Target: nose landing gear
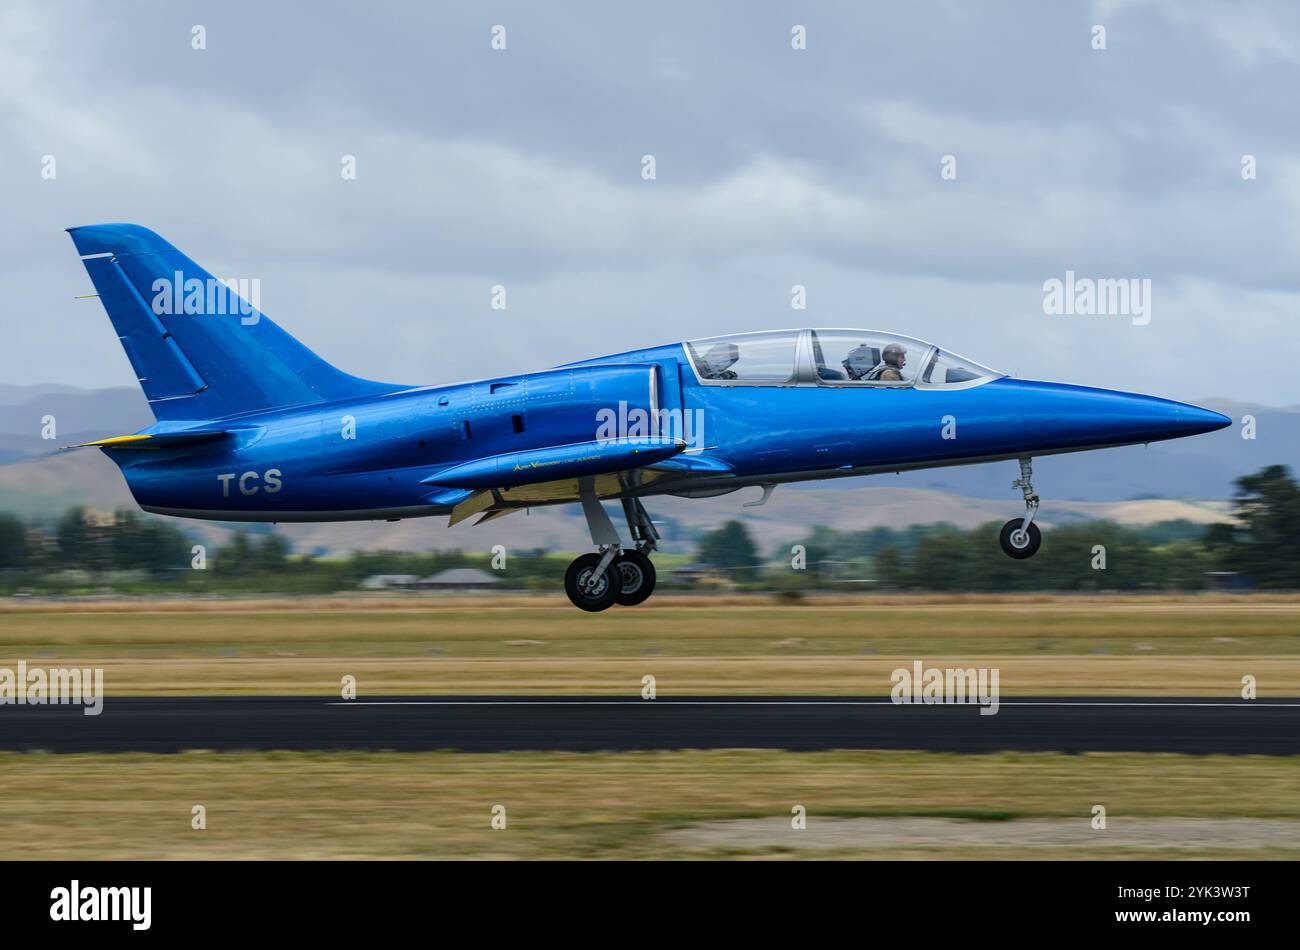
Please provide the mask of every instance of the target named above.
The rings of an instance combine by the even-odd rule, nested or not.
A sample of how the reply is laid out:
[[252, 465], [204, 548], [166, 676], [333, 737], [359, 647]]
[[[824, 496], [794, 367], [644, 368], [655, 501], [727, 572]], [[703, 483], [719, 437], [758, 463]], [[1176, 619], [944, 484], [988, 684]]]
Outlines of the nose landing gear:
[[1026, 507], [1026, 515], [1022, 518], [1012, 519], [1002, 527], [999, 538], [999, 543], [1005, 554], [1016, 559], [1026, 559], [1033, 556], [1041, 545], [1041, 531], [1033, 522], [1039, 508], [1040, 500], [1032, 485], [1032, 458], [1022, 456], [1019, 460], [1021, 475], [1020, 479], [1014, 481], [1012, 487], [1021, 489], [1023, 494]]
[[656, 581], [656, 571], [648, 555], [656, 548], [659, 536], [639, 498], [623, 498], [622, 504], [635, 549], [624, 549], [615, 527], [596, 496], [593, 478], [584, 478], [579, 481], [579, 494], [593, 542], [598, 546], [598, 552], [581, 556], [574, 560], [566, 571], [565, 590], [572, 603], [581, 609], [592, 612], [602, 611], [615, 604], [630, 606], [642, 603], [652, 594]]

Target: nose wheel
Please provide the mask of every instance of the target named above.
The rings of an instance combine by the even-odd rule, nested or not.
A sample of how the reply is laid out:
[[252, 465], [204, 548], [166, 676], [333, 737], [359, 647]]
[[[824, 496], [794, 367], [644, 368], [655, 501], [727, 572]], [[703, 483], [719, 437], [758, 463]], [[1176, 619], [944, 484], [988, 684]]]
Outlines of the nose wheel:
[[1033, 556], [1041, 545], [1041, 531], [1033, 522], [1039, 508], [1040, 500], [1032, 485], [1032, 459], [1023, 456], [1019, 461], [1021, 472], [1021, 478], [1013, 482], [1012, 488], [1021, 488], [1026, 506], [1026, 516], [1008, 521], [1002, 528], [999, 537], [999, 543], [1004, 553], [1015, 559], [1026, 559]]
[[1007, 522], [1001, 529], [999, 543], [1004, 553], [1015, 559], [1027, 559], [1037, 552], [1041, 544], [1041, 532], [1037, 525], [1031, 523], [1026, 530], [1023, 526], [1023, 519], [1017, 518]]

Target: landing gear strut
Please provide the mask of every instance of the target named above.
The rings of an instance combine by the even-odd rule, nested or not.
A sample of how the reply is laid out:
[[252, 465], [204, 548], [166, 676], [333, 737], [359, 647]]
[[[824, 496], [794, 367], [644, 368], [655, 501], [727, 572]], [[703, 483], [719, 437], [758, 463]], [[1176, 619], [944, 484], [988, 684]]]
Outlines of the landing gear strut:
[[622, 575], [622, 585], [615, 602], [624, 606], [633, 606], [644, 602], [653, 592], [657, 578], [655, 569], [648, 555], [656, 549], [659, 535], [640, 500], [635, 498], [623, 498], [622, 504], [635, 549], [621, 552], [616, 558], [614, 563]]
[[1002, 550], [1009, 556], [1016, 559], [1026, 559], [1034, 555], [1041, 545], [1041, 531], [1033, 522], [1039, 508], [1040, 500], [1032, 485], [1032, 458], [1022, 456], [1019, 460], [1021, 475], [1020, 479], [1014, 481], [1012, 487], [1021, 489], [1023, 494], [1026, 507], [1026, 516], [1008, 521], [1001, 529], [999, 540]]
[[659, 535], [639, 499], [626, 497], [622, 502], [634, 548], [625, 549], [613, 524], [596, 495], [593, 478], [579, 479], [579, 495], [592, 539], [599, 551], [576, 558], [566, 571], [565, 590], [571, 601], [581, 609], [592, 612], [602, 611], [616, 603], [628, 606], [639, 604], [651, 596], [656, 582], [656, 572], [648, 555], [656, 548]]

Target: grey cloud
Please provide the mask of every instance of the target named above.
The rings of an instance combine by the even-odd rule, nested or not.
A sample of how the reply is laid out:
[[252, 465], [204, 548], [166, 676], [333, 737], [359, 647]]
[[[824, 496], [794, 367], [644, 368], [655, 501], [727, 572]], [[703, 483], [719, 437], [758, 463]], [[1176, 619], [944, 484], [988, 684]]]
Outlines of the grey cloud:
[[[922, 3], [881, 9], [843, 2], [793, 10], [784, 4], [476, 5], [134, 4], [117, 10], [93, 3], [8, 4], [0, 14], [0, 163], [6, 221], [0, 234], [6, 312], [20, 317], [0, 358], [3, 381], [123, 384], [130, 372], [94, 302], [70, 300], [87, 285], [62, 227], [122, 219], [152, 226], [218, 273], [261, 278], [266, 311], [329, 358], [360, 374], [416, 383], [520, 369], [677, 338], [791, 324], [876, 325], [931, 338], [1006, 370], [1196, 398], [1216, 393], [1278, 404], [1300, 401], [1300, 381], [1282, 371], [1213, 376], [1205, 365], [1251, 366], [1267, 348], [1283, 366], [1294, 361], [1289, 315], [1296, 310], [1300, 166], [1289, 90], [1295, 88], [1300, 22], [1287, 6], [1161, 3], [1037, 4]], [[1044, 317], [1041, 281], [1070, 269], [1082, 275], [1153, 278], [1156, 315], [1148, 328], [1121, 319]], [[498, 282], [510, 288], [510, 311], [489, 311], [488, 289]], [[510, 50], [492, 53], [487, 30], [497, 21], [508, 26]], [[38, 161], [46, 152], [58, 157], [59, 180], [41, 181]], [[790, 311], [789, 287], [809, 286], [809, 312]], [[1259, 156], [1260, 180], [1239, 179], [1242, 152]], [[959, 181], [939, 181], [939, 157], [957, 155]], [[789, 50], [793, 22], [809, 26], [809, 50]], [[1088, 49], [1094, 22], [1108, 26], [1108, 51]], [[640, 180], [639, 157], [657, 156], [659, 180]], [[208, 27], [208, 50], [189, 49], [191, 24]], [[340, 181], [339, 158], [357, 155], [358, 180]]]

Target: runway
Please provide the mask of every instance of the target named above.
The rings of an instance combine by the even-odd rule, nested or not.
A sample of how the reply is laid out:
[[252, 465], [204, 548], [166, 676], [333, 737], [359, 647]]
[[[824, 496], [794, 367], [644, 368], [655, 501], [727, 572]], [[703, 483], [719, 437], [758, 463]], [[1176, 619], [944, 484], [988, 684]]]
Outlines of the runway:
[[52, 752], [176, 752], [186, 750], [312, 750], [611, 751], [670, 749], [758, 748], [806, 751], [836, 749], [905, 749], [973, 753], [1007, 750], [1079, 752], [1106, 751], [1300, 755], [1300, 700], [1235, 701], [1198, 699], [1024, 698], [1002, 700], [996, 715], [982, 715], [976, 705], [895, 705], [886, 697], [698, 697], [649, 700], [596, 697], [372, 697], [347, 702], [325, 697], [187, 697], [106, 699], [100, 716], [85, 716], [80, 706], [0, 706], [0, 750], [42, 750]]

